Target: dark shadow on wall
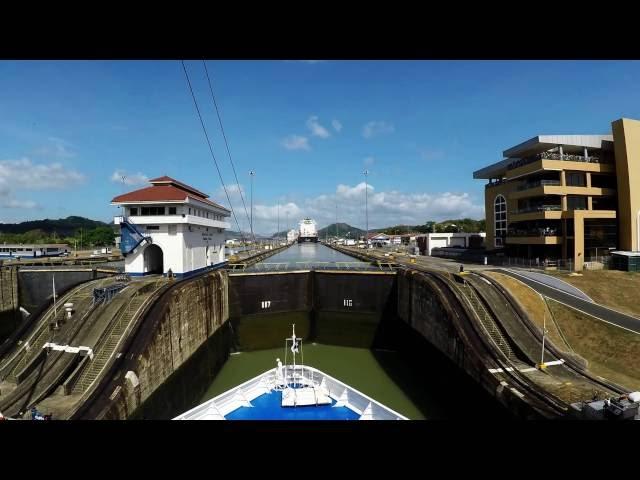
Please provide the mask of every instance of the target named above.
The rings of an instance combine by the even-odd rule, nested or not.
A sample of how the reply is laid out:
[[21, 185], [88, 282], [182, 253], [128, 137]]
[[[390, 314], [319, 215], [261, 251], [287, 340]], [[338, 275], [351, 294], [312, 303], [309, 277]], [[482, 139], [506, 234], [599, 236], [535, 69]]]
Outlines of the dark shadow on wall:
[[19, 311], [10, 309], [0, 312], [0, 345], [13, 334], [20, 325], [22, 319], [22, 315]]
[[150, 395], [148, 399], [127, 418], [136, 420], [171, 419], [198, 405], [200, 400], [213, 380], [229, 357], [232, 344], [231, 328], [228, 323], [221, 327], [176, 371], [158, 388]]
[[512, 414], [462, 370], [433, 346], [417, 332], [397, 318], [394, 322], [388, 322], [385, 329], [386, 343], [389, 350], [373, 348], [372, 352], [376, 360], [386, 373], [411, 400], [427, 419], [509, 420], [514, 418]]

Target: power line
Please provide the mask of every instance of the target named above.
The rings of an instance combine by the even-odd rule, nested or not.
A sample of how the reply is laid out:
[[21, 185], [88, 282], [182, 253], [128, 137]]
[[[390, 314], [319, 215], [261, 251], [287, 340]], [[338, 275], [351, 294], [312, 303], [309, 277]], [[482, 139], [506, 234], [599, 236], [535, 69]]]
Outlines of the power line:
[[[208, 71], [204, 58], [202, 61], [203, 63], [212, 98], [215, 108], [220, 127], [225, 144], [228, 155], [241, 198], [245, 213], [245, 215], [249, 221], [249, 216], [247, 210], [245, 201], [242, 192], [230, 151], [229, 145], [227, 139], [223, 126], [223, 125], [213, 90], [211, 81], [209, 76]], [[255, 236], [252, 231], [253, 241], [255, 245]]]
[[213, 149], [207, 133], [206, 128], [201, 115], [195, 95], [193, 91], [191, 83], [183, 59], [181, 62], [188, 84], [192, 98], [194, 102], [201, 125], [212, 157], [215, 165], [226, 196], [230, 206], [231, 211], [242, 239], [245, 244], [245, 240], [236, 216], [227, 190], [223, 178], [213, 151]]

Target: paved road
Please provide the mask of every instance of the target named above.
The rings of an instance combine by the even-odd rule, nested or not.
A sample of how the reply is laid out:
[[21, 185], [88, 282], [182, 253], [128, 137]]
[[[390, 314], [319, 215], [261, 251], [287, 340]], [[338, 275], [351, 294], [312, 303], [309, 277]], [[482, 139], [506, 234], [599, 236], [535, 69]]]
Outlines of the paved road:
[[621, 327], [636, 333], [640, 334], [640, 319], [585, 300], [578, 297], [544, 284], [515, 272], [505, 269], [496, 269], [499, 273], [503, 273], [519, 280], [526, 284], [538, 292], [552, 299], [597, 318], [602, 321]]
[[595, 303], [592, 299], [581, 290], [565, 281], [555, 277], [546, 274], [515, 268], [505, 269], [521, 275], [549, 286], [581, 298], [589, 302]]

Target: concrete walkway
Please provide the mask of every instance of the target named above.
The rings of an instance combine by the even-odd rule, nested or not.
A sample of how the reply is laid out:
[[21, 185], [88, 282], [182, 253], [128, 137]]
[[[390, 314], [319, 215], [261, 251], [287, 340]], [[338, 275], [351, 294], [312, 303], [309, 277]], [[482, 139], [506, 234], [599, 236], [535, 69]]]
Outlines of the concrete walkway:
[[510, 269], [502, 268], [501, 270], [512, 272], [521, 275], [550, 287], [554, 288], [583, 299], [584, 300], [590, 302], [595, 303], [592, 299], [581, 290], [574, 286], [556, 277], [537, 272], [515, 268]]
[[521, 271], [511, 271], [507, 269], [496, 269], [495, 271], [508, 275], [521, 281], [543, 295], [604, 322], [609, 323], [634, 333], [640, 334], [640, 319], [630, 315], [605, 307], [594, 302], [585, 300], [574, 295], [545, 284], [523, 275]]

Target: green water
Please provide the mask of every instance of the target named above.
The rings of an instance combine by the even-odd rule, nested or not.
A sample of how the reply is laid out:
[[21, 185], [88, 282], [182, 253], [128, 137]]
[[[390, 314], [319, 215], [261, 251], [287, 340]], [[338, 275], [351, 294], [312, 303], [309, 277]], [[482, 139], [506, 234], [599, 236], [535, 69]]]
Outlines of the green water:
[[[427, 418], [414, 403], [393, 380], [378, 361], [372, 350], [357, 348], [318, 344], [310, 345], [303, 346], [304, 363], [318, 369], [358, 390], [411, 419], [423, 419]], [[276, 366], [276, 358], [284, 359], [284, 350], [282, 348], [239, 353], [231, 356], [200, 401], [208, 400], [267, 370]], [[401, 362], [397, 353], [377, 350], [376, 355], [383, 355]]]

